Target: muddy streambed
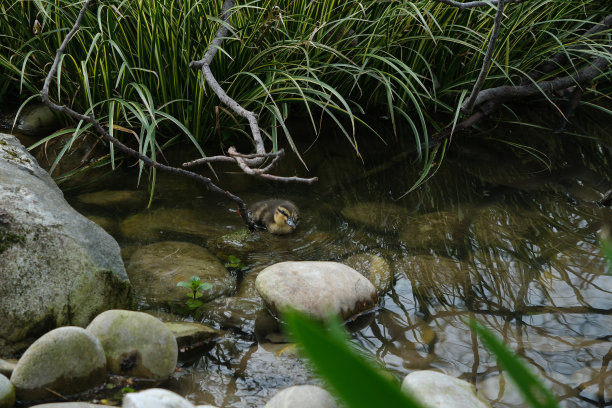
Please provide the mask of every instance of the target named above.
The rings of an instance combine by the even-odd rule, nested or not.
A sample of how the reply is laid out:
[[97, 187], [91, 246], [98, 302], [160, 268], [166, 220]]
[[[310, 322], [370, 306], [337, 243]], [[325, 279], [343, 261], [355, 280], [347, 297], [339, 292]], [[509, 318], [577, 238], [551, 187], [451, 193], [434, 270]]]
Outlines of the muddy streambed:
[[[261, 406], [282, 387], [319, 381], [291, 344], [286, 344], [265, 311], [253, 286], [255, 274], [267, 265], [286, 260], [333, 260], [350, 263], [367, 256], [392, 272], [394, 280], [375, 311], [352, 325], [352, 340], [399, 378], [414, 370], [435, 369], [473, 382], [496, 407], [525, 406], [514, 387], [463, 321], [468, 317], [475, 317], [521, 354], [566, 407], [609, 406], [612, 402], [612, 277], [599, 248], [599, 235], [612, 218], [610, 210], [594, 204], [611, 187], [609, 151], [586, 142], [576, 146], [549, 132], [517, 126], [493, 130], [488, 138], [465, 137], [452, 145], [442, 167], [422, 186], [401, 199], [417, 175], [419, 163], [412, 165], [410, 155], [393, 157], [385, 147], [373, 147], [364, 166], [346, 146], [320, 141], [302, 156], [311, 172], [321, 179], [315, 186], [277, 185], [236, 174], [220, 174], [220, 184], [249, 202], [271, 197], [290, 198], [301, 208], [302, 218], [296, 234], [278, 237], [261, 232], [240, 237], [243, 226], [232, 204], [203, 190], [192, 182], [159, 174], [154, 203], [145, 211], [146, 193], [137, 190], [135, 176], [128, 172], [96, 186], [66, 193], [72, 205], [107, 229], [121, 243], [126, 263], [141, 246], [164, 241], [186, 242], [205, 247], [224, 263], [230, 255], [238, 257], [245, 267], [232, 272], [238, 287], [187, 316], [175, 313], [177, 309], [137, 291], [138, 307], [169, 320], [199, 321], [223, 331], [211, 348], [183, 355], [181, 368], [165, 386], [198, 404], [212, 404], [222, 407]], [[132, 198], [105, 205], [81, 199], [85, 192], [128, 189]], [[514, 147], [499, 140], [527, 141], [540, 151]], [[299, 163], [289, 160], [277, 172], [291, 174]], [[610, 133], [609, 127], [592, 130]]]

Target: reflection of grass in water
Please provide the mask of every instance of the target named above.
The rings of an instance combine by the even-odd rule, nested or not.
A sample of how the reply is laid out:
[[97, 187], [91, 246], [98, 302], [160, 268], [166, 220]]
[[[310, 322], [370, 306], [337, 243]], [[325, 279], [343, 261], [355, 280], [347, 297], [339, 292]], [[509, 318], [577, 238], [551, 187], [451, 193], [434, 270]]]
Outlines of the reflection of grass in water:
[[[304, 354], [314, 365], [318, 372], [344, 402], [351, 408], [370, 408], [374, 406], [384, 406], [414, 408], [424, 407], [415, 397], [401, 391], [399, 385], [389, 375], [360, 356], [346, 338], [345, 332], [334, 318], [323, 326], [296, 311], [288, 311], [283, 315], [293, 337], [300, 345]], [[470, 321], [470, 327], [478, 335], [486, 347], [496, 358], [499, 365], [506, 371], [516, 384], [529, 406], [535, 408], [555, 408], [559, 405], [550, 392], [535, 375], [533, 375], [524, 362], [489, 331], [475, 321]], [[436, 387], [432, 386], [431, 392], [435, 392]]]

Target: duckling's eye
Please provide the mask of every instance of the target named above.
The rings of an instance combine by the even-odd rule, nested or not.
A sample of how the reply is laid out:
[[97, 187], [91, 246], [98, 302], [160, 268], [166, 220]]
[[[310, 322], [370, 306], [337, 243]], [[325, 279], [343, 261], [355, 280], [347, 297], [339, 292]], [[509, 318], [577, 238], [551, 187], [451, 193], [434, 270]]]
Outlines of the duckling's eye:
[[281, 214], [287, 218], [289, 218], [289, 214], [283, 209], [281, 209], [279, 208], [278, 210]]

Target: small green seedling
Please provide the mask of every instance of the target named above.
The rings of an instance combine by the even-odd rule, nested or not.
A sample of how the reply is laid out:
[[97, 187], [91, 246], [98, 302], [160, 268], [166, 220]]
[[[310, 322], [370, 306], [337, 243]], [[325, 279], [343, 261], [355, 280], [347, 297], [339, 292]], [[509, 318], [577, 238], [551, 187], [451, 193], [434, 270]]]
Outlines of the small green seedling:
[[203, 297], [203, 292], [212, 288], [212, 285], [209, 283], [202, 283], [198, 276], [192, 276], [189, 282], [185, 281], [178, 282], [176, 286], [188, 288], [191, 292], [187, 294], [188, 298], [185, 303], [189, 308], [191, 310], [195, 309], [203, 305], [203, 302], [199, 298]]

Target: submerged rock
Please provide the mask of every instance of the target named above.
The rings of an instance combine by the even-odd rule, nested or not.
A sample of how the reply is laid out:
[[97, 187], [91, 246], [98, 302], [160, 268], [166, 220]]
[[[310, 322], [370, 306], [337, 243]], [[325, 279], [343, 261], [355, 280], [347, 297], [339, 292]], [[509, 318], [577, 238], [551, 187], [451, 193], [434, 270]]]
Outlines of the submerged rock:
[[426, 255], [408, 255], [398, 260], [394, 266], [399, 273], [403, 273], [411, 283], [414, 289], [419, 295], [427, 297], [432, 297], [440, 299], [444, 298], [448, 304], [452, 304], [455, 297], [461, 300], [465, 285], [473, 285], [481, 279], [480, 275], [467, 263], [440, 256]]
[[69, 206], [62, 193], [47, 173], [41, 169], [22, 145], [11, 135], [0, 134], [0, 237], [0, 269], [3, 273], [0, 287], [0, 355], [10, 355], [22, 350], [37, 337], [54, 327], [68, 325], [86, 326], [96, 314], [108, 309], [119, 307], [131, 307], [133, 300], [132, 290], [122, 261], [118, 244], [108, 233]]
[[206, 249], [197, 245], [185, 242], [171, 241], [165, 241], [144, 246], [135, 251], [130, 257], [127, 266], [128, 274], [138, 296], [142, 296], [152, 303], [170, 303], [185, 302], [189, 289], [177, 287], [177, 283], [183, 281], [189, 281], [192, 276], [198, 276], [202, 282], [211, 284], [212, 288], [204, 292], [201, 300], [205, 301], [231, 294], [235, 289], [236, 284], [234, 278], [218, 259]]
[[75, 198], [80, 203], [93, 205], [111, 210], [129, 211], [146, 206], [148, 201], [148, 197], [146, 193], [142, 191], [124, 190], [103, 190], [100, 191], [81, 194]]
[[107, 370], [111, 373], [120, 375], [151, 379], [164, 379], [174, 372], [178, 356], [177, 342], [173, 334], [167, 326], [157, 319], [145, 313], [123, 310], [109, 310], [97, 316], [86, 329], [99, 338], [106, 356]]
[[12, 408], [14, 404], [16, 399], [15, 394], [15, 390], [13, 384], [4, 375], [0, 374], [0, 408]]
[[378, 294], [381, 295], [390, 290], [393, 285], [394, 278], [392, 270], [388, 262], [382, 257], [376, 254], [370, 253], [362, 253], [353, 255], [346, 259], [344, 263], [345, 264], [353, 268], [369, 280], [374, 286]]
[[541, 214], [532, 211], [519, 213], [510, 210], [501, 206], [494, 206], [481, 211], [474, 219], [470, 228], [470, 236], [477, 247], [486, 248], [491, 247], [511, 251], [515, 251], [528, 241], [537, 238], [544, 241], [543, 234], [550, 234], [551, 227], [545, 224], [545, 219]]
[[461, 242], [467, 228], [463, 222], [465, 215], [460, 211], [441, 211], [418, 215], [414, 215], [406, 220], [400, 231], [400, 239], [407, 245], [411, 247], [440, 247]]
[[25, 106], [21, 111], [16, 121], [15, 122], [14, 117], [7, 117], [3, 119], [9, 129], [12, 128], [14, 122], [14, 130], [25, 134], [45, 136], [51, 133], [60, 127], [60, 123], [59, 116], [44, 104], [40, 103], [32, 103]]
[[10, 379], [16, 389], [17, 398], [22, 401], [30, 401], [54, 398], [59, 394], [67, 395], [79, 393], [104, 383], [105, 379], [106, 360], [102, 346], [97, 338], [90, 332], [78, 327], [63, 327], [51, 331], [41, 337], [29, 347], [20, 359]]
[[116, 235], [118, 226], [116, 221], [110, 217], [106, 217], [97, 215], [86, 215], [87, 218], [95, 223], [104, 229], [108, 233], [112, 235]]
[[223, 330], [231, 330], [249, 334], [253, 333], [256, 319], [259, 314], [265, 311], [260, 299], [250, 299], [235, 297], [226, 297], [213, 300], [207, 304], [207, 308], [202, 317], [207, 321], [211, 321], [217, 323]]
[[314, 385], [297, 385], [285, 389], [276, 394], [265, 406], [264, 408], [283, 408], [287, 407], [298, 408], [337, 408], [338, 406], [336, 402], [329, 392], [322, 388]]
[[122, 408], [194, 408], [194, 405], [181, 396], [173, 392], [164, 389], [156, 388], [152, 388], [143, 391], [125, 394], [123, 401]]
[[404, 224], [411, 218], [412, 214], [408, 209], [394, 204], [386, 203], [371, 202], [369, 203], [359, 203], [342, 209], [342, 215], [350, 221], [365, 225], [375, 230], [383, 232], [398, 232]]
[[210, 226], [210, 217], [205, 212], [187, 209], [175, 209], [162, 208], [154, 210], [142, 212], [127, 218], [120, 224], [120, 229], [124, 237], [133, 241], [146, 242], [155, 241], [166, 238], [172, 234], [180, 235], [182, 234], [208, 238], [222, 234], [225, 230], [219, 227]]
[[324, 319], [329, 312], [334, 313], [346, 320], [371, 309], [375, 306], [378, 300], [375, 287], [365, 278], [351, 267], [335, 262], [325, 262], [309, 261], [307, 262], [281, 262], [268, 267], [259, 273], [256, 280], [256, 286], [257, 290], [270, 310], [276, 315], [284, 309], [290, 307], [309, 314], [317, 318]]
[[212, 341], [221, 335], [222, 332], [209, 327], [203, 324], [190, 322], [163, 322], [168, 327], [175, 337], [179, 349], [189, 349], [202, 346]]
[[439, 372], [428, 370], [411, 372], [404, 379], [402, 383], [402, 390], [407, 391], [421, 402], [428, 407], [480, 408], [490, 408], [490, 405], [477, 395], [474, 385], [462, 380], [447, 375]]

